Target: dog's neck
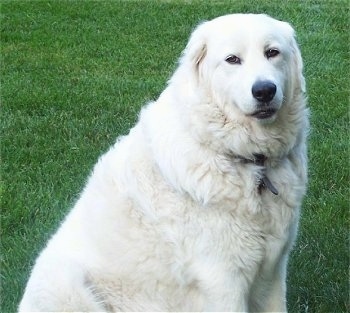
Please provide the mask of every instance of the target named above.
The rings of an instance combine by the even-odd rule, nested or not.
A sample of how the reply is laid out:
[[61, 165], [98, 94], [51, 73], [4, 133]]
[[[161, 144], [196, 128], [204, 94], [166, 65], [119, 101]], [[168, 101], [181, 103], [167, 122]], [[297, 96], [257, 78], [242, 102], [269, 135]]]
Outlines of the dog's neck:
[[278, 195], [278, 191], [274, 185], [273, 185], [269, 179], [266, 174], [266, 169], [265, 162], [267, 159], [266, 155], [254, 153], [252, 159], [249, 159], [241, 156], [237, 156], [238, 160], [245, 164], [253, 164], [258, 166], [262, 168], [262, 174], [261, 178], [259, 178], [257, 185], [258, 191], [260, 195], [264, 189], [267, 189], [275, 195]]

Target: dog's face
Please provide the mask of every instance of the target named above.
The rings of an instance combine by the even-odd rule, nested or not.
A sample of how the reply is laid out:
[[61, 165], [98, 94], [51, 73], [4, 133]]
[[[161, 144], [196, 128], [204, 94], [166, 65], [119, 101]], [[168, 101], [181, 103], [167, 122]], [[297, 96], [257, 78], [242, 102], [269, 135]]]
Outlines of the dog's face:
[[192, 62], [193, 71], [199, 84], [207, 89], [209, 94], [218, 105], [222, 105], [228, 115], [235, 115], [236, 119], [238, 114], [260, 121], [269, 122], [274, 121], [284, 103], [290, 98], [293, 90], [297, 89], [300, 94], [304, 89], [304, 83], [300, 53], [294, 38], [294, 31], [287, 23], [278, 21], [264, 15], [252, 15], [235, 14], [221, 17], [202, 24], [194, 31], [186, 48], [183, 59]]

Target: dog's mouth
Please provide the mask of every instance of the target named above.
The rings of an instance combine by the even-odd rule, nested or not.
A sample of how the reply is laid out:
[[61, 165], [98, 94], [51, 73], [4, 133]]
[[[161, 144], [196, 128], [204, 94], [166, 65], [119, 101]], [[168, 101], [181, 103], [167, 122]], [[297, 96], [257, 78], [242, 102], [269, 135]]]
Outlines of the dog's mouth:
[[272, 108], [265, 108], [267, 109], [262, 109], [258, 110], [251, 114], [251, 116], [252, 116], [259, 119], [266, 119], [271, 117], [275, 114], [277, 110]]

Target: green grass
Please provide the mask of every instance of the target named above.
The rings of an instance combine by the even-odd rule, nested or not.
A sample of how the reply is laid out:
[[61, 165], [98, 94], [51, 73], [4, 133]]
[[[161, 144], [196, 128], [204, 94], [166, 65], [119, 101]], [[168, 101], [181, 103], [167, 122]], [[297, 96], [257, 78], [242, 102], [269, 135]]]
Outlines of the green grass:
[[309, 191], [304, 203], [299, 238], [290, 262], [288, 282], [288, 305], [291, 312], [349, 312], [349, 293], [348, 276], [349, 254], [348, 236], [349, 224], [349, 156], [348, 152], [349, 52], [349, 1], [260, 1], [238, 0], [231, 1], [2, 1], [1, 10], [1, 135], [2, 173], [1, 198], [1, 312], [14, 312], [18, 303], [35, 257], [76, 199], [97, 157], [110, 146], [118, 135], [126, 133], [136, 120], [139, 109], [146, 101], [156, 98], [162, 90], [171, 73], [193, 27], [201, 20], [232, 12], [263, 12], [292, 23], [296, 29], [303, 54], [308, 89], [312, 128], [310, 136], [310, 178]]

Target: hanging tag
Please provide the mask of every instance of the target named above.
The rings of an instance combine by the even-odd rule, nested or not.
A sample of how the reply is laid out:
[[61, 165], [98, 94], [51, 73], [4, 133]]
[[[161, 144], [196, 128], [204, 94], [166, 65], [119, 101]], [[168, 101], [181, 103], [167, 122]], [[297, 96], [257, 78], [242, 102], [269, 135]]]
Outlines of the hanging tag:
[[262, 178], [263, 185], [273, 193], [273, 194], [278, 195], [278, 191], [273, 185], [269, 179], [265, 174]]

